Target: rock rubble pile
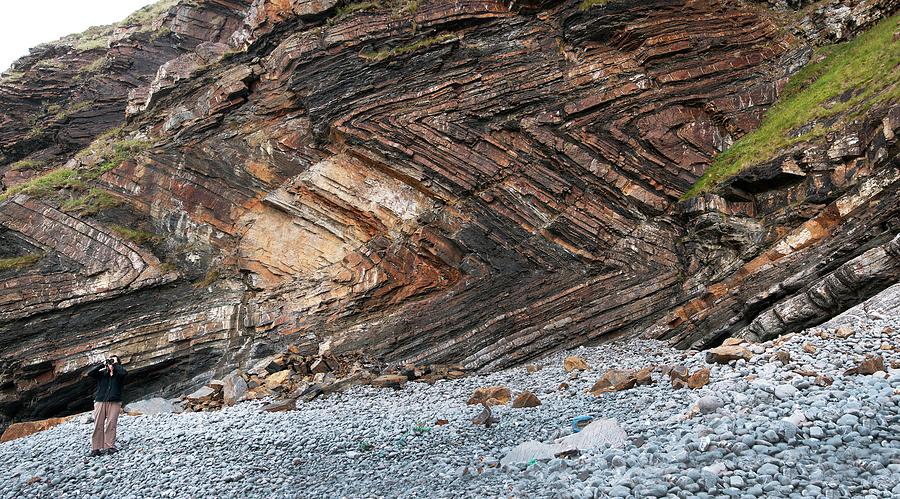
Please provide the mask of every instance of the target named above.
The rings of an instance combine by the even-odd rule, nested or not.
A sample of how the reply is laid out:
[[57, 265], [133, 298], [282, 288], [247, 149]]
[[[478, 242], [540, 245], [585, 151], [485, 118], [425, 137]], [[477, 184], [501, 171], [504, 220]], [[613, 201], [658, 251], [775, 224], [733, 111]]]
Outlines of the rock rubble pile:
[[[97, 458], [85, 457], [91, 428], [76, 418], [45, 431], [0, 445], [0, 498], [110, 496], [122, 497], [498, 497], [827, 497], [889, 498], [900, 494], [900, 321], [893, 310], [856, 308], [829, 323], [761, 344], [731, 339], [725, 347], [746, 349], [727, 361], [702, 351], [678, 351], [651, 340], [633, 340], [576, 350], [586, 368], [564, 370], [566, 353], [548, 357], [534, 365], [428, 384], [409, 380], [397, 391], [363, 384], [307, 401], [298, 398], [292, 411], [259, 412], [276, 399], [266, 397], [213, 411], [120, 418], [121, 453]], [[610, 369], [623, 377], [596, 395], [598, 380], [614, 378]], [[472, 418], [487, 410], [490, 424], [473, 424]], [[539, 401], [539, 405], [516, 406], [520, 398]]]

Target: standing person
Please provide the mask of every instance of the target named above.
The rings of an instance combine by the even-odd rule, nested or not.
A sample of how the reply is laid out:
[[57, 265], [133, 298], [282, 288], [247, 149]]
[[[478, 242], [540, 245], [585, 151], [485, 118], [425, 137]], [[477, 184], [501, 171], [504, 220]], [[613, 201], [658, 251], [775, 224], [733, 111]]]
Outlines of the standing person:
[[122, 405], [122, 393], [126, 375], [126, 371], [120, 362], [118, 356], [113, 356], [102, 365], [92, 368], [87, 374], [98, 382], [94, 397], [94, 430], [92, 436], [92, 449], [89, 456], [98, 456], [104, 453], [112, 454], [116, 452], [115, 442], [117, 421]]

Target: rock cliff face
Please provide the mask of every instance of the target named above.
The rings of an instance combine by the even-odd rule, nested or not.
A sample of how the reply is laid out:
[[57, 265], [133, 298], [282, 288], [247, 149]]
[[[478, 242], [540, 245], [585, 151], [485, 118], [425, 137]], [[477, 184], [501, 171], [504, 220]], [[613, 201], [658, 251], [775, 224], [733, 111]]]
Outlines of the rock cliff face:
[[828, 132], [801, 139], [699, 195], [682, 199], [719, 153], [756, 128], [791, 76], [819, 53], [812, 49], [892, 22], [899, 2], [887, 0], [774, 5], [724, 1], [501, 1], [343, 2], [335, 0], [202, 0], [161, 3], [120, 24], [39, 47], [0, 79], [0, 171], [4, 183], [0, 220], [0, 410], [9, 419], [65, 413], [83, 405], [89, 387], [80, 377], [84, 367], [115, 351], [130, 365], [132, 395], [179, 390], [294, 342], [306, 353], [360, 351], [389, 363], [459, 362], [476, 371], [508, 366], [560, 349], [631, 334], [668, 338], [681, 347], [704, 347], [733, 334], [762, 339], [821, 322], [900, 279], [897, 141], [900, 123], [895, 65], [877, 96], [830, 118]]

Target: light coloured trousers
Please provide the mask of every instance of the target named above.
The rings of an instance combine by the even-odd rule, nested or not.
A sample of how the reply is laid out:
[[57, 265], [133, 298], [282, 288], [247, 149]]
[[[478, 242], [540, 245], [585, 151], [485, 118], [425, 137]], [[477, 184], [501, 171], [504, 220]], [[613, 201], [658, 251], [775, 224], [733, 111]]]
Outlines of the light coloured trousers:
[[117, 422], [121, 407], [121, 402], [95, 402], [93, 414], [94, 420], [94, 430], [92, 436], [92, 450], [108, 449], [114, 447], [116, 432]]

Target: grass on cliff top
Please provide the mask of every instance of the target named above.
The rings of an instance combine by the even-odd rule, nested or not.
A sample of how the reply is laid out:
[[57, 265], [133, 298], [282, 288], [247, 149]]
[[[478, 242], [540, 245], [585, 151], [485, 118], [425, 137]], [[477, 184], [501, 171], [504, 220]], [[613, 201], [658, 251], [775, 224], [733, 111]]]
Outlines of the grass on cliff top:
[[819, 137], [843, 124], [841, 119], [829, 127], [818, 123], [806, 130], [797, 133], [798, 128], [845, 112], [848, 119], [856, 118], [876, 104], [897, 101], [900, 97], [900, 43], [892, 40], [900, 14], [896, 14], [878, 24], [852, 41], [823, 47], [813, 57], [813, 61], [793, 76], [779, 99], [766, 113], [758, 129], [742, 137], [729, 148], [718, 155], [704, 174], [681, 198], [686, 199], [713, 189], [716, 185], [749, 167], [771, 159], [785, 147]]
[[156, 18], [165, 13], [168, 9], [177, 4], [178, 0], [160, 0], [135, 11], [122, 21], [107, 25], [93, 26], [81, 32], [68, 35], [47, 45], [60, 46], [66, 45], [73, 47], [80, 52], [96, 49], [106, 48], [110, 37], [118, 27], [138, 27], [138, 31], [145, 32], [152, 30], [152, 23]]
[[138, 26], [145, 27], [149, 29], [149, 25], [158, 17], [164, 14], [172, 7], [177, 4], [179, 0], [161, 0], [146, 6], [136, 11], [130, 15], [124, 20], [116, 24], [124, 26]]
[[39, 253], [34, 253], [16, 257], [4, 258], [0, 259], [0, 271], [24, 268], [36, 263], [43, 255]]

